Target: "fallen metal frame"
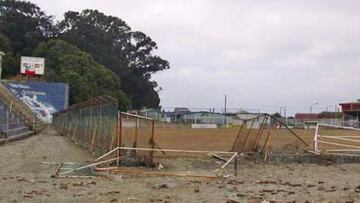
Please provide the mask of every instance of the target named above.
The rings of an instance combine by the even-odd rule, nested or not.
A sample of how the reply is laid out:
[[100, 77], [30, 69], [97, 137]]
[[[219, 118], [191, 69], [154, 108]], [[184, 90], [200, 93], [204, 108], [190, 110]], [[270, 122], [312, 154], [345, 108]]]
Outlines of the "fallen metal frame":
[[[142, 148], [126, 147], [116, 147], [116, 148], [106, 153], [95, 159], [93, 163], [59, 173], [58, 172], [59, 170], [57, 169], [57, 177], [65, 177], [67, 174], [87, 168], [95, 167], [95, 170], [104, 172], [110, 172], [127, 173], [147, 175], [162, 176], [171, 176], [188, 177], [211, 178], [215, 178], [218, 176], [192, 174], [184, 173], [167, 173], [152, 171], [139, 170], [138, 168], [134, 169], [125, 168], [120, 165], [116, 164], [116, 166], [112, 167], [96, 168], [96, 166], [115, 161], [121, 160], [123, 156], [120, 155], [119, 150], [135, 150], [140, 151], [163, 152], [189, 153], [207, 154], [210, 156], [213, 154], [227, 154], [232, 156], [220, 167], [214, 171], [216, 172], [220, 171], [224, 169], [232, 162], [234, 163], [234, 176], [237, 176], [238, 164], [238, 152], [210, 151], [189, 150], [167, 149]], [[117, 156], [114, 158], [105, 159], [114, 154]]]
[[[301, 142], [304, 144], [307, 149], [311, 146], [307, 143], [291, 129], [284, 122], [277, 118], [269, 114], [264, 113], [262, 115], [252, 118], [245, 120], [241, 125], [238, 132], [236, 137], [233, 143], [232, 150], [230, 151], [241, 153], [254, 152], [258, 152], [260, 145], [262, 139], [263, 146], [262, 150], [264, 153], [264, 161], [267, 161], [271, 143], [271, 130], [272, 126], [268, 126], [267, 123], [271, 119], [277, 122], [283, 126]], [[256, 120], [258, 120], [260, 125], [258, 129], [253, 129], [253, 125]], [[250, 140], [251, 132], [256, 130], [254, 139]], [[245, 123], [251, 122], [249, 129], [245, 127]], [[245, 131], [245, 135], [241, 134]], [[259, 121], [260, 118], [263, 121]], [[264, 133], [266, 134], [264, 137]]]

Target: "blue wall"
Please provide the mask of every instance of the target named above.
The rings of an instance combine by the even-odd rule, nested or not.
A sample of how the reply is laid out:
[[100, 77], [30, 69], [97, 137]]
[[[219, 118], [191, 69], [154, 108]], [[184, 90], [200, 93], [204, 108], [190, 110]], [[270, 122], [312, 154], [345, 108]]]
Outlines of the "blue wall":
[[52, 118], [52, 113], [68, 108], [69, 92], [69, 86], [64, 83], [59, 83], [37, 82], [12, 82], [8, 81], [3, 84], [15, 95], [30, 107], [42, 120], [47, 122], [51, 122]]

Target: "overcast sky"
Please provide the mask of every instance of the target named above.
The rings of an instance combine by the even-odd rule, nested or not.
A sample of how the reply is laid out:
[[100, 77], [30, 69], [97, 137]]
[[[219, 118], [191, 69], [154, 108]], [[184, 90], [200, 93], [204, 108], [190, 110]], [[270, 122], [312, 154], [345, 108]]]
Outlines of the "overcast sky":
[[299, 112], [308, 112], [311, 104], [319, 102], [313, 107], [313, 111], [325, 110], [330, 104], [334, 110], [334, 104], [359, 99], [360, 85], [360, 1], [329, 1], [314, 0], [310, 1], [280, 1], [230, 0], [226, 1], [210, 0], [170, 0], [131, 0], [127, 1], [117, 0], [64, 0], [58, 1], [32, 0], [48, 14], [56, 16], [59, 21], [67, 10], [80, 11], [87, 8], [100, 10], [106, 14], [116, 16], [124, 20], [134, 30], [142, 31], [156, 41], [159, 48], [155, 53], [170, 62], [171, 69], [152, 76], [164, 90], [160, 92], [161, 105], [165, 107], [183, 106], [208, 108], [213, 107], [224, 108], [224, 95], [228, 94], [228, 108], [258, 109], [271, 112], [279, 111], [280, 106], [287, 106], [288, 114]]

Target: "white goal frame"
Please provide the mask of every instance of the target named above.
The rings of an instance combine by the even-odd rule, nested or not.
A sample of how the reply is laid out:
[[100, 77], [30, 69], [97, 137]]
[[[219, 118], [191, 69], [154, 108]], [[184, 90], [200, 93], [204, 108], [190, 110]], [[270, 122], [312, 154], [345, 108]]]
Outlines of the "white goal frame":
[[[358, 128], [349, 127], [341, 126], [326, 124], [318, 123], [316, 127], [314, 139], [314, 153], [320, 155], [320, 153], [325, 151], [328, 153], [333, 154], [337, 154], [342, 153], [340, 154], [347, 155], [343, 153], [350, 153], [350, 154], [355, 152], [359, 153], [360, 152], [360, 129]], [[320, 126], [331, 127], [338, 129], [342, 129], [349, 130], [359, 131], [359, 136], [355, 135], [342, 136], [342, 135], [335, 136], [321, 135], [319, 132], [319, 128]], [[319, 146], [319, 144], [324, 144], [332, 146], [343, 147], [345, 148], [334, 149], [331, 149], [321, 150]], [[349, 141], [354, 143], [352, 144], [343, 144], [336, 141]], [[324, 141], [322, 138], [333, 140], [334, 141]], [[359, 143], [359, 144], [356, 145], [356, 143]]]

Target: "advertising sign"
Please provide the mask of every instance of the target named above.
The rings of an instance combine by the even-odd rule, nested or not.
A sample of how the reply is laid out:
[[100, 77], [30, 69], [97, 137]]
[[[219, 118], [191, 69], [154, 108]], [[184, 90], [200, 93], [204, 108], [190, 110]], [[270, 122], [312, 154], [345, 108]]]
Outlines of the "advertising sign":
[[69, 93], [69, 88], [67, 84], [63, 83], [34, 82], [7, 82], [3, 84], [17, 97], [21, 100], [27, 105], [45, 122], [51, 123], [52, 119], [52, 114], [68, 107]]
[[45, 66], [45, 59], [46, 58], [21, 56], [21, 66], [20, 70], [21, 74], [30, 75], [30, 76], [39, 75], [43, 75], [45, 71], [44, 72]]

